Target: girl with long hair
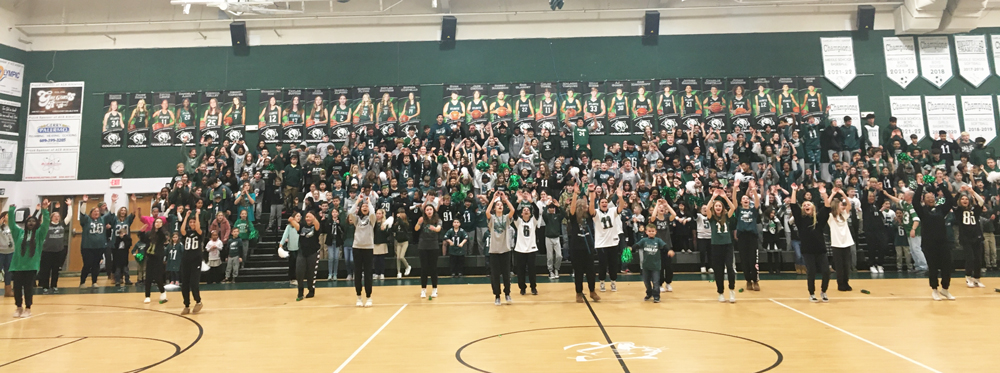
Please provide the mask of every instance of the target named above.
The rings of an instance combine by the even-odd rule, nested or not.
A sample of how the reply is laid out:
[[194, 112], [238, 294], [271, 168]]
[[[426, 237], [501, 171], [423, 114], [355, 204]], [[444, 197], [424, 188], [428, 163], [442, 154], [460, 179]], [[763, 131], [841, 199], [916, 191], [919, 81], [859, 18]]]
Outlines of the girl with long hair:
[[[360, 194], [355, 203], [348, 212], [349, 222], [355, 226], [353, 252], [355, 261], [354, 270], [354, 281], [357, 298], [356, 306], [372, 307], [372, 302], [371, 298], [372, 290], [374, 235], [375, 210], [373, 203], [368, 195]], [[363, 304], [361, 298], [362, 282], [362, 274], [366, 299]]]
[[958, 234], [959, 242], [965, 254], [965, 273], [967, 288], [986, 287], [980, 280], [984, 256], [984, 235], [993, 233], [984, 233], [980, 221], [983, 210], [984, 199], [969, 185], [963, 185], [959, 190], [960, 194], [957, 200], [957, 205], [955, 209], [958, 226]]
[[617, 275], [621, 265], [619, 242], [619, 235], [622, 231], [621, 224], [621, 214], [625, 207], [626, 202], [623, 197], [623, 191], [619, 188], [617, 192], [618, 201], [616, 207], [607, 197], [597, 198], [596, 189], [590, 191], [590, 199], [589, 212], [592, 217], [595, 230], [595, 245], [599, 262], [598, 271], [601, 292], [605, 291], [605, 278], [610, 277], [612, 293], [617, 291], [616, 283]]
[[[792, 191], [790, 203], [792, 215], [799, 236], [800, 246], [807, 277], [807, 287], [810, 294], [810, 301], [819, 302], [815, 295], [815, 277], [817, 272], [822, 274], [821, 292], [822, 302], [828, 302], [827, 291], [830, 278], [829, 264], [825, 248], [823, 225], [827, 225], [831, 210], [824, 205], [816, 205], [810, 201], [803, 201], [800, 206], [797, 202], [800, 186], [796, 184], [791, 184]], [[825, 186], [821, 184], [820, 189], [821, 196], [826, 196]]]
[[411, 267], [405, 257], [406, 252], [408, 248], [412, 230], [405, 208], [401, 207], [397, 209], [396, 215], [391, 224], [390, 231], [394, 239], [394, 245], [396, 260], [397, 278], [401, 279], [404, 275], [408, 276], [411, 270]]
[[299, 252], [296, 258], [296, 265], [295, 270], [297, 282], [297, 296], [296, 301], [302, 301], [304, 290], [308, 287], [308, 293], [304, 298], [311, 298], [315, 296], [315, 289], [314, 282], [319, 258], [318, 255], [320, 248], [319, 236], [323, 233], [319, 219], [310, 211], [305, 214], [304, 224], [295, 223], [298, 234]]
[[[31, 308], [33, 301], [34, 283], [35, 277], [39, 269], [42, 253], [44, 240], [48, 233], [50, 218], [48, 209], [49, 202], [46, 198], [41, 204], [41, 220], [31, 215], [26, 219], [23, 230], [13, 219], [7, 219], [7, 224], [11, 232], [14, 248], [9, 274], [13, 281], [16, 310], [13, 317], [19, 317], [26, 318], [31, 316]], [[11, 204], [7, 212], [8, 217], [15, 215], [16, 206]]]
[[437, 262], [441, 249], [441, 245], [439, 241], [439, 234], [442, 230], [441, 219], [436, 213], [435, 208], [430, 202], [421, 206], [421, 214], [414, 226], [414, 231], [419, 232], [419, 237], [418, 248], [421, 264], [421, 298], [427, 297], [426, 291], [428, 275], [431, 279], [433, 289], [431, 298], [438, 297], [438, 286]]
[[[184, 220], [185, 222], [181, 227], [181, 234], [184, 238], [184, 251], [181, 264], [181, 288], [184, 306], [181, 314], [197, 313], [202, 309], [202, 305], [200, 293], [200, 284], [202, 257], [205, 250], [204, 246], [203, 231], [201, 224], [199, 223], [201, 211], [196, 209], [196, 214], [191, 217], [191, 211], [186, 211]], [[190, 307], [190, 298], [192, 295], [196, 303], [192, 311]]]
[[835, 187], [825, 201], [826, 207], [830, 209], [830, 219], [828, 219], [828, 223], [830, 230], [830, 246], [832, 250], [837, 279], [838, 291], [851, 291], [852, 289], [849, 284], [850, 269], [852, 265], [851, 260], [850, 249], [855, 243], [851, 234], [849, 222], [852, 208], [850, 201], [844, 192], [839, 187]]
[[140, 240], [148, 240], [149, 245], [144, 255], [144, 262], [146, 266], [146, 280], [144, 281], [145, 295], [144, 303], [150, 303], [150, 296], [152, 285], [155, 281], [160, 291], [160, 295], [159, 304], [167, 303], [165, 288], [166, 277], [164, 260], [167, 246], [171, 238], [171, 233], [165, 225], [163, 219], [155, 219], [152, 228], [149, 232], [139, 232]]
[[72, 200], [68, 198], [65, 200], [67, 209], [65, 219], [57, 210], [51, 213], [51, 219], [48, 232], [43, 245], [39, 276], [38, 277], [38, 285], [43, 289], [43, 293], [58, 292], [58, 281], [60, 268], [65, 261], [68, 250], [70, 237], [69, 225], [71, 221], [72, 211]]
[[[489, 231], [489, 240], [490, 276], [493, 293], [495, 297], [495, 305], [500, 305], [501, 281], [502, 280], [505, 299], [508, 304], [513, 303], [510, 294], [511, 252], [508, 240], [508, 231], [515, 209], [504, 192], [495, 192], [493, 198], [486, 209]], [[505, 204], [509, 210], [508, 214], [503, 214]]]
[[[733, 233], [737, 220], [734, 216], [738, 208], [721, 189], [716, 189], [707, 203], [708, 209], [707, 217], [711, 226], [711, 258], [719, 302], [725, 302], [726, 298], [723, 294], [723, 286], [724, 276], [728, 276], [729, 294], [730, 292], [729, 303], [735, 303], [735, 280], [736, 276], [734, 266]], [[727, 211], [722, 201], [716, 200], [721, 195], [729, 207]]]

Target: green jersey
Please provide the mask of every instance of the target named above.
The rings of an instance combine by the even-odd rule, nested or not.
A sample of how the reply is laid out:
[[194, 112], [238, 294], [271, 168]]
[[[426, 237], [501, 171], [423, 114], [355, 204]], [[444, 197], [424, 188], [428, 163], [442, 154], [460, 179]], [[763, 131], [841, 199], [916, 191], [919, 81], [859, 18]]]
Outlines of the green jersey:
[[532, 108], [529, 100], [526, 98], [522, 100], [520, 99], [516, 102], [517, 108], [517, 115], [518, 115], [517, 119], [519, 120], [532, 119]]
[[793, 98], [790, 94], [786, 95], [782, 94], [783, 95], [779, 95], [779, 99], [782, 112], [784, 114], [792, 113], [796, 105]]
[[578, 126], [573, 128], [573, 140], [577, 147], [584, 146], [589, 144], [589, 135], [590, 137], [589, 130], [584, 126]]
[[759, 114], [767, 113], [772, 109], [771, 104], [769, 98], [766, 94], [762, 95], [758, 94], [759, 95], [755, 95], [756, 102], [756, 106]]
[[648, 238], [650, 237], [645, 237], [634, 244], [633, 248], [636, 249], [641, 250], [643, 254], [642, 258], [641, 269], [644, 271], [661, 271], [661, 255], [666, 255], [660, 251], [668, 250], [664, 241], [658, 237]]
[[373, 110], [374, 110], [370, 104], [362, 104], [359, 108], [358, 112], [359, 122], [364, 123], [371, 122], [372, 118]]
[[465, 231], [460, 229], [456, 230], [451, 228], [445, 235], [445, 240], [451, 240], [451, 244], [448, 245], [447, 252], [449, 256], [465, 256], [465, 251], [463, 246], [459, 246], [458, 244], [468, 239], [468, 235]]
[[214, 127], [218, 127], [220, 123], [220, 116], [221, 114], [217, 112], [213, 113], [206, 112], [203, 120], [206, 127], [210, 128]]
[[194, 115], [191, 110], [183, 107], [177, 110], [177, 121], [178, 119], [177, 127], [182, 128], [190, 128], [194, 126]]
[[612, 110], [616, 115], [620, 117], [625, 115], [628, 108], [627, 98], [623, 96], [624, 97], [617, 97], [617, 96], [612, 99], [611, 107], [612, 105]]
[[302, 116], [302, 111], [287, 111], [285, 117], [285, 122], [289, 122], [295, 125], [299, 125], [303, 123]]
[[483, 113], [484, 115], [487, 111], [486, 107], [486, 103], [484, 100], [480, 100], [477, 102], [474, 100], [469, 102], [468, 107], [468, 112], [470, 113], [474, 111], [479, 111]]
[[138, 128], [145, 128], [147, 125], [147, 118], [149, 114], [148, 112], [144, 110], [140, 111], [136, 110], [133, 120], [133, 125]]
[[580, 109], [578, 101], [575, 99], [571, 99], [569, 100], [564, 100], [562, 105], [565, 111], [573, 110], [579, 113]]
[[732, 243], [732, 229], [736, 222], [735, 214], [733, 217], [729, 217], [724, 220], [710, 219], [711, 229], [711, 244], [716, 245], [726, 245]]
[[676, 114], [677, 110], [674, 99], [675, 99], [673, 93], [669, 93], [664, 92], [660, 96], [658, 104], [658, 110], [665, 114]]
[[351, 109], [347, 106], [342, 106], [338, 105], [334, 107], [333, 114], [334, 120], [339, 123], [344, 123], [350, 121], [351, 113]]
[[120, 112], [113, 112], [108, 115], [107, 124], [107, 131], [113, 131], [122, 129], [122, 118]]
[[231, 113], [230, 117], [232, 118], [232, 125], [239, 125], [243, 124], [243, 120], [244, 108], [243, 106], [236, 107], [234, 106]]
[[818, 113], [822, 111], [821, 106], [821, 97], [818, 93], [814, 92], [810, 94], [808, 92], [805, 97], [805, 102], [806, 110], [811, 113]]
[[[634, 106], [635, 117], [645, 116], [649, 116], [652, 114], [650, 101], [644, 97], [640, 100], [638, 97], [635, 101]], [[640, 109], [644, 109], [646, 113], [644, 116], [639, 114]]]
[[[901, 201], [900, 204], [903, 214], [902, 221], [902, 225], [905, 229], [907, 233], [913, 230], [914, 222], [919, 222], [920, 220], [916, 213], [913, 205], [905, 201]], [[918, 223], [916, 230], [916, 235], [920, 237], [921, 231]]]
[[586, 108], [586, 112], [595, 115], [600, 114], [601, 110], [601, 104], [600, 100], [596, 99], [596, 97], [592, 97], [592, 98], [586, 101], [585, 104]]
[[280, 112], [279, 107], [276, 106], [265, 109], [265, 114], [263, 120], [266, 126], [278, 126], [280, 123], [279, 118], [280, 120]]
[[171, 116], [168, 110], [160, 110], [157, 116], [157, 123], [164, 124], [162, 125], [166, 126], [171, 124]]
[[451, 113], [457, 112], [460, 115], [464, 114], [464, 109], [461, 103], [462, 102], [453, 102], [449, 101], [447, 104], [446, 117], [450, 119], [451, 117]]
[[750, 106], [747, 96], [743, 96], [738, 98], [734, 96], [730, 104], [733, 110], [740, 109], [745, 109], [749, 114]]
[[697, 106], [697, 96], [693, 95], [686, 95], [681, 98], [681, 101], [684, 112], [684, 114], [690, 115], [691, 114], [695, 114], [698, 109]]
[[403, 114], [412, 117], [417, 114], [417, 105], [416, 103], [406, 102], [404, 106]]
[[315, 122], [322, 122], [327, 120], [326, 115], [324, 107], [322, 105], [318, 106], [314, 105], [312, 110], [310, 114], [310, 118]]

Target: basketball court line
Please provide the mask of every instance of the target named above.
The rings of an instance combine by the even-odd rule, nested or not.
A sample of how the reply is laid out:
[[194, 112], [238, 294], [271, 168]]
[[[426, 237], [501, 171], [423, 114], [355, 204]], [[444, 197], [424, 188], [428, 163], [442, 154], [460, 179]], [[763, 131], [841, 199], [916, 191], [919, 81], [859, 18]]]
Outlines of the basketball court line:
[[584, 297], [584, 301], [598, 326], [603, 334], [606, 340], [613, 352], [625, 373], [630, 373], [630, 372], [625, 362], [622, 358], [614, 343], [611, 339], [605, 328], [596, 314], [589, 301]]
[[937, 373], [942, 373], [926, 365], [873, 342], [847, 331], [810, 315], [772, 299], [768, 299], [776, 304], [827, 326], [873, 346], [928, 370], [929, 371]]
[[0, 326], [13, 323], [24, 320], [32, 318], [35, 318], [47, 314], [45, 313], [38, 313], [40, 314], [35, 314], [30, 317], [26, 318], [16, 318], [13, 320], [1, 323], [0, 322]]
[[56, 349], [61, 347], [81, 341], [87, 339], [87, 337], [82, 337], [66, 343], [55, 346], [45, 350], [41, 351], [35, 353], [0, 365], [0, 368], [22, 361], [27, 359]]
[[342, 371], [353, 359], [386, 327], [408, 306], [404, 304], [377, 330], [356, 350], [333, 372], [338, 373]]

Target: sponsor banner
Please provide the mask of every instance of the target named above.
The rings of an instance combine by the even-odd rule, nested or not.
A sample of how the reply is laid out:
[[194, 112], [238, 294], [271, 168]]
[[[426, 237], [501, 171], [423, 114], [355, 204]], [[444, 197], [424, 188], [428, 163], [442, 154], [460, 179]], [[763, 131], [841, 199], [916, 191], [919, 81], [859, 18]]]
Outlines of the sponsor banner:
[[938, 88], [942, 88], [953, 76], [950, 47], [947, 36], [922, 36], [917, 38], [918, 44], [921, 76], [926, 80]]
[[15, 140], [4, 140], [0, 139], [0, 174], [11, 175], [15, 173], [18, 148], [18, 142]]
[[56, 83], [31, 83], [29, 90], [29, 115], [52, 115], [71, 114], [80, 115], [82, 112], [83, 102], [84, 82], [60, 82]]
[[246, 117], [247, 113], [246, 108], [246, 96], [245, 91], [239, 90], [224, 91], [224, 101], [221, 106], [224, 113], [223, 120], [223, 132], [225, 136], [232, 144], [245, 138]]
[[656, 93], [657, 81], [653, 80], [634, 80], [629, 82], [629, 103], [631, 118], [633, 124], [632, 128], [633, 134], [639, 135], [643, 135], [647, 129], [655, 133], [657, 132], [655, 111], [654, 108], [656, 104], [654, 98]]
[[932, 129], [932, 135], [937, 136], [938, 131], [946, 131], [948, 135], [955, 139], [959, 139], [961, 133], [956, 96], [952, 95], [943, 95], [941, 96], [924, 96], [924, 101], [927, 118], [928, 128]]
[[824, 74], [826, 79], [842, 90], [846, 88], [856, 76], [856, 72], [853, 48], [853, 42], [851, 37], [826, 37], [820, 38], [822, 49], [822, 55], [824, 67]]
[[776, 80], [772, 77], [757, 77], [750, 78], [749, 85], [751, 99], [754, 127], [768, 131], [773, 130], [777, 123], [777, 107], [774, 96], [774, 89], [772, 88]]
[[26, 124], [25, 148], [64, 147], [79, 147], [81, 124], [79, 117], [74, 115], [64, 115], [62, 116], [29, 117]]
[[681, 112], [679, 100], [678, 87], [679, 83], [677, 79], [661, 79], [657, 80], [656, 107], [659, 127], [656, 132], [660, 130], [667, 130], [670, 134], [681, 125]]
[[726, 91], [724, 78], [705, 78], [702, 82], [702, 88], [705, 92], [702, 96], [702, 104], [707, 130], [717, 130], [721, 133], [726, 133], [729, 131], [728, 124], [728, 103], [724, 96]]
[[57, 148], [26, 148], [24, 152], [24, 160], [23, 181], [72, 180], [77, 179], [77, 175], [79, 156], [79, 147], [59, 147]]
[[153, 93], [131, 93], [129, 99], [130, 103], [129, 108], [129, 118], [127, 122], [127, 132], [126, 143], [128, 148], [145, 148], [149, 146], [150, 140], [149, 127], [151, 119], [151, 114], [150, 110]]
[[923, 104], [921, 100], [921, 96], [890, 96], [890, 115], [897, 118], [897, 125], [900, 129], [905, 140], [909, 141], [911, 134], [916, 134], [919, 141], [926, 137], [926, 130], [924, 125], [923, 112]]
[[21, 104], [22, 103], [0, 99], [0, 134], [11, 136], [18, 136], [20, 131], [19, 124], [19, 119]]
[[172, 92], [153, 93], [152, 107], [153, 113], [150, 120], [152, 132], [151, 134], [150, 145], [154, 147], [173, 146], [174, 142], [176, 121], [176, 93]]
[[954, 35], [956, 57], [960, 76], [972, 85], [978, 88], [991, 74], [987, 54], [986, 35]]
[[304, 125], [305, 109], [302, 101], [303, 89], [286, 89], [284, 92], [284, 101], [282, 104], [283, 109], [282, 114], [282, 141], [285, 143], [298, 144], [302, 142], [304, 138]]
[[681, 91], [678, 101], [680, 106], [681, 116], [681, 125], [683, 129], [687, 130], [702, 123], [703, 110], [702, 103], [699, 97], [702, 93], [701, 80], [696, 78], [682, 78], [679, 83], [679, 87]]
[[24, 70], [24, 65], [20, 63], [4, 59], [0, 59], [0, 93], [20, 97], [22, 93]]
[[604, 94], [601, 92], [604, 82], [591, 81], [585, 83], [586, 87], [581, 99], [584, 110], [584, 114], [585, 126], [590, 130], [589, 134], [599, 136], [607, 134], [607, 107], [604, 101]]
[[608, 128], [608, 134], [617, 136], [626, 135], [631, 135], [633, 132], [630, 119], [629, 86], [627, 81], [608, 81], [605, 85], [605, 103], [607, 110], [607, 115], [609, 123]]
[[997, 132], [994, 111], [994, 105], [993, 96], [987, 95], [976, 95], [972, 96], [961, 96], [962, 110], [964, 126], [964, 130], [970, 134], [970, 138], [974, 140], [979, 137], [983, 137], [987, 144], [991, 143], [996, 137]]
[[883, 48], [885, 57], [886, 71], [887, 76], [894, 82], [904, 89], [918, 76], [918, 68], [916, 56], [916, 48], [913, 37], [909, 36], [891, 36], [883, 38]]
[[331, 92], [332, 105], [329, 110], [330, 118], [330, 136], [331, 141], [338, 144], [342, 144], [348, 141], [353, 126], [352, 122], [353, 114], [351, 104], [351, 100], [353, 93], [352, 88], [333, 88]]
[[[259, 110], [258, 123], [256, 129], [259, 130], [259, 138], [267, 144], [275, 144], [280, 142], [282, 133], [281, 129], [282, 105], [283, 90], [273, 89], [269, 90], [265, 89], [260, 91], [259, 102]], [[252, 130], [248, 124], [247, 129]]]
[[858, 96], [829, 96], [826, 97], [829, 108], [829, 116], [831, 121], [835, 120], [841, 125], [845, 124], [845, 117], [850, 117], [852, 120], [852, 125], [856, 128], [860, 128], [862, 122], [861, 118], [861, 114]]
[[[399, 98], [396, 106], [398, 122], [397, 129], [398, 136], [407, 136], [411, 128], [414, 132], [414, 135], [419, 132], [420, 118], [421, 114], [420, 99], [420, 86], [416, 85], [404, 85], [399, 87]], [[409, 144], [408, 140], [404, 139], [404, 143]]]
[[541, 82], [536, 84], [536, 89], [533, 104], [535, 109], [536, 137], [541, 135], [541, 129], [546, 129], [552, 134], [558, 133], [558, 128], [559, 106], [557, 84], [553, 82]]
[[176, 94], [177, 109], [175, 113], [174, 146], [193, 145], [198, 142], [199, 114], [198, 110], [199, 95], [195, 92], [180, 92]]

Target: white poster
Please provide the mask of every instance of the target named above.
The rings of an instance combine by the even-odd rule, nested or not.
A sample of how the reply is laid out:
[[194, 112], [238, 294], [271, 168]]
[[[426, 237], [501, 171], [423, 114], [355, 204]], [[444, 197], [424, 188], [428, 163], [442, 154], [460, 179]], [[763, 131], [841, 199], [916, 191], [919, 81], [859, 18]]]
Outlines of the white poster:
[[897, 125], [902, 132], [904, 140], [909, 144], [910, 134], [916, 134], [920, 140], [926, 137], [926, 131], [924, 126], [923, 111], [923, 105], [920, 96], [890, 96], [890, 115], [897, 118]]
[[844, 117], [848, 116], [852, 118], [852, 125], [859, 129], [862, 122], [860, 114], [860, 110], [858, 96], [827, 96], [827, 103], [830, 107], [829, 112], [829, 118], [832, 120], [837, 120], [838, 124], [843, 125], [845, 124]]
[[994, 62], [994, 70], [997, 75], [1000, 75], [1000, 63], [996, 62], [1000, 60], [1000, 35], [990, 35], [990, 39], [992, 47], [993, 58]]
[[16, 165], [16, 160], [18, 149], [18, 142], [13, 140], [0, 140], [0, 174], [5, 174], [10, 175], [15, 173]]
[[927, 36], [923, 37], [918, 37], [919, 51], [920, 69], [922, 77], [940, 89], [953, 77], [953, 70], [951, 62], [951, 55], [950, 48], [947, 36]]
[[936, 137], [939, 131], [945, 131], [953, 138], [958, 139], [961, 132], [958, 113], [957, 101], [955, 95], [943, 95], [941, 96], [924, 96], [928, 127], [932, 136]]
[[20, 97], [22, 94], [24, 68], [23, 64], [4, 59], [0, 59], [0, 93]]
[[856, 76], [856, 72], [853, 49], [853, 43], [851, 37], [834, 37], [830, 38], [821, 38], [822, 52], [824, 68], [824, 74], [827, 80], [828, 80], [840, 89], [846, 88]]
[[994, 114], [993, 97], [989, 95], [976, 95], [974, 96], [961, 96], [962, 104], [962, 111], [965, 131], [970, 134], [970, 138], [974, 140], [978, 137], [983, 137], [988, 145], [996, 136], [996, 124]]
[[50, 147], [79, 147], [80, 143], [81, 129], [81, 122], [78, 115], [57, 115], [43, 117], [33, 116], [29, 117], [26, 128], [25, 145], [26, 148]]
[[67, 148], [26, 148], [24, 152], [24, 158], [23, 181], [29, 181], [52, 180], [76, 180], [78, 167], [79, 155], [79, 147], [69, 147]]
[[913, 37], [901, 37], [893, 36], [883, 38], [886, 69], [887, 76], [894, 82], [898, 84], [905, 89], [918, 75], [918, 68], [914, 41]]
[[968, 82], [975, 87], [979, 87], [991, 74], [987, 56], [985, 35], [954, 35], [956, 50], [956, 57], [960, 75]]

